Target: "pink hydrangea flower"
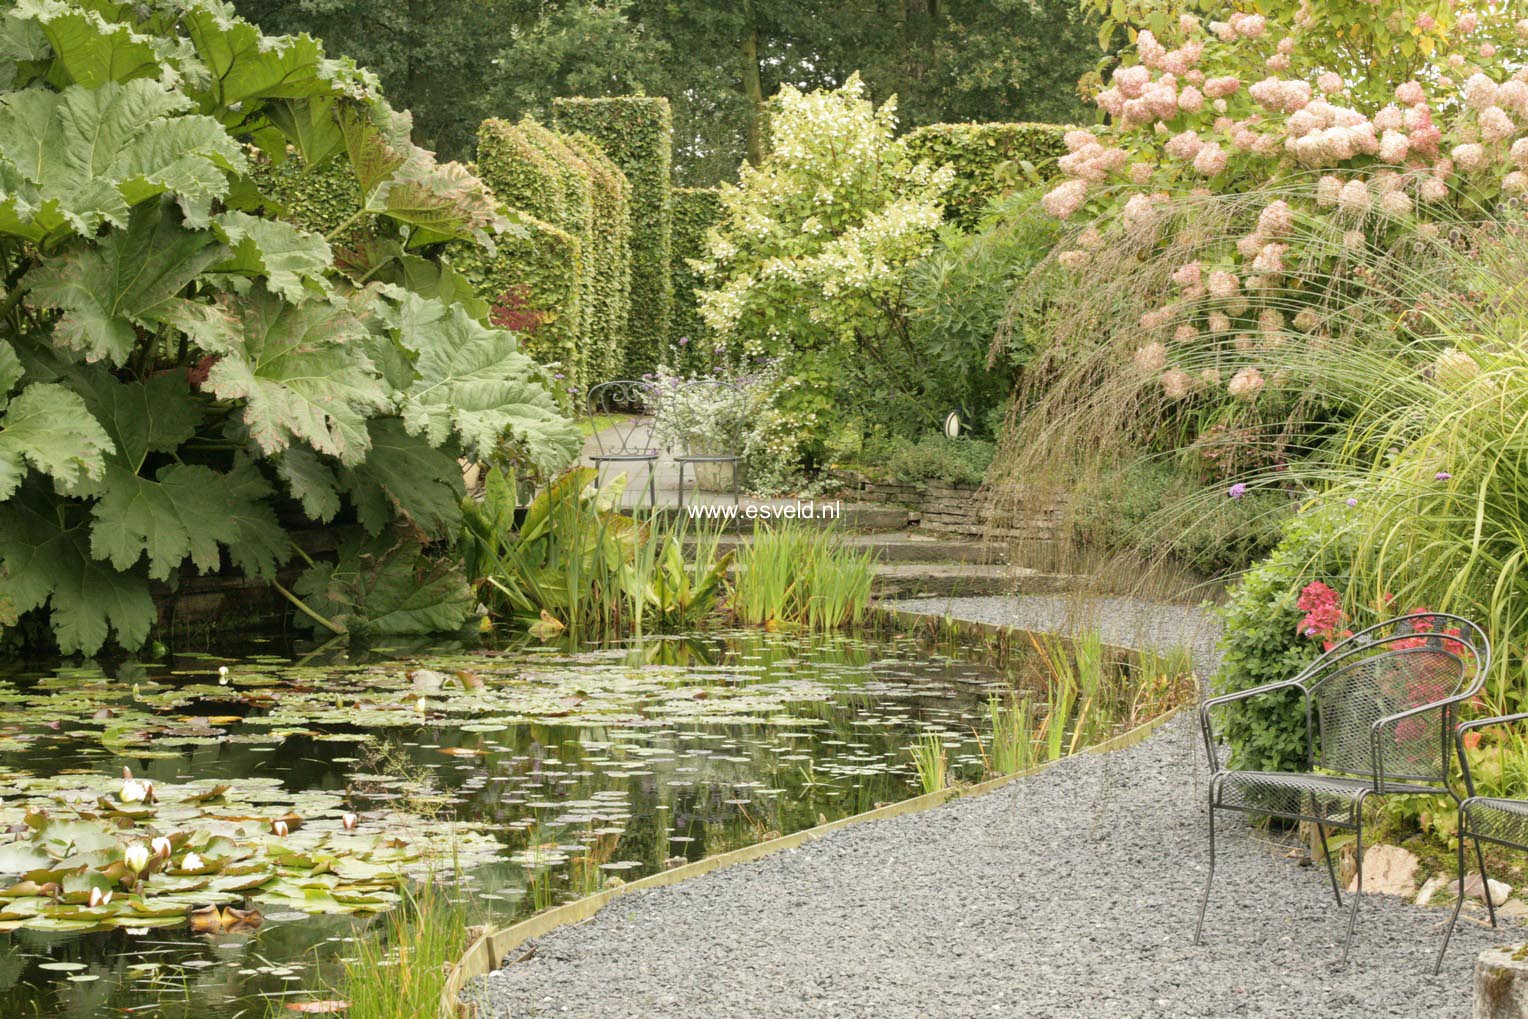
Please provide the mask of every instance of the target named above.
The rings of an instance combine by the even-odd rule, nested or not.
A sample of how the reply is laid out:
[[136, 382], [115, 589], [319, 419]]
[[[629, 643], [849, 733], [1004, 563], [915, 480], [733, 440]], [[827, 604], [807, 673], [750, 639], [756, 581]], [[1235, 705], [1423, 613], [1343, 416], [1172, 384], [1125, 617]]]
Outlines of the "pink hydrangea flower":
[[1203, 146], [1196, 155], [1193, 161], [1193, 166], [1197, 173], [1207, 176], [1214, 176], [1224, 171], [1228, 161], [1228, 156], [1218, 143], [1211, 142]]
[[1239, 280], [1234, 273], [1224, 270], [1215, 270], [1208, 276], [1208, 288], [1211, 295], [1222, 299], [1229, 298], [1237, 294], [1239, 290]]
[[1041, 207], [1053, 217], [1064, 220], [1069, 218], [1079, 210], [1086, 198], [1088, 185], [1086, 181], [1073, 179], [1064, 182], [1046, 194], [1041, 200]]
[[1180, 91], [1177, 98], [1178, 109], [1187, 113], [1196, 113], [1203, 109], [1205, 101], [1204, 94], [1191, 84]]
[[1146, 374], [1157, 374], [1165, 367], [1167, 352], [1165, 345], [1159, 342], [1154, 342], [1140, 347], [1135, 351], [1133, 358], [1134, 366], [1140, 371]]
[[1361, 214], [1367, 212], [1371, 205], [1371, 197], [1366, 183], [1360, 179], [1355, 179], [1346, 183], [1342, 188], [1337, 197], [1337, 205], [1343, 211], [1352, 214]]
[[1485, 74], [1477, 72], [1469, 77], [1464, 86], [1465, 102], [1472, 108], [1479, 110], [1495, 104], [1499, 87]]
[[1378, 155], [1381, 160], [1388, 163], [1399, 164], [1404, 162], [1409, 152], [1410, 146], [1410, 141], [1407, 135], [1395, 130], [1386, 130], [1380, 140]]
[[1199, 262], [1195, 261], [1184, 264], [1171, 275], [1172, 281], [1181, 288], [1186, 288], [1198, 286], [1202, 283], [1202, 268]]
[[1253, 399], [1264, 386], [1265, 381], [1260, 371], [1254, 367], [1247, 367], [1236, 372], [1228, 386], [1228, 391], [1231, 396], [1248, 400]]
[[1177, 400], [1182, 399], [1188, 395], [1192, 384], [1192, 377], [1182, 370], [1175, 369], [1162, 373], [1161, 382], [1164, 394], [1170, 399]]
[[1241, 83], [1239, 79], [1233, 76], [1221, 76], [1207, 79], [1204, 85], [1204, 94], [1212, 98], [1221, 98], [1231, 96], [1240, 89]]
[[1451, 157], [1458, 168], [1466, 172], [1472, 172], [1484, 166], [1486, 162], [1486, 152], [1482, 145], [1475, 143], [1466, 143], [1455, 147], [1451, 152]]
[[1329, 94], [1341, 91], [1344, 86], [1343, 78], [1335, 72], [1327, 71], [1317, 77], [1317, 86], [1323, 92]]
[[1395, 93], [1396, 99], [1402, 104], [1408, 106], [1414, 106], [1425, 101], [1425, 93], [1421, 85], [1414, 80], [1403, 83], [1396, 88]]
[[1506, 112], [1498, 106], [1491, 106], [1481, 111], [1479, 119], [1482, 141], [1492, 143], [1504, 140], [1513, 134], [1515, 130], [1515, 126]]
[[1429, 177], [1422, 182], [1419, 188], [1419, 195], [1425, 202], [1440, 202], [1448, 197], [1448, 188], [1445, 182], [1435, 177]]
[[1380, 207], [1386, 213], [1393, 216], [1405, 216], [1411, 213], [1413, 204], [1409, 196], [1400, 190], [1390, 190], [1385, 193], [1380, 200]]
[[1294, 220], [1293, 211], [1286, 201], [1280, 199], [1271, 203], [1260, 212], [1258, 219], [1258, 232], [1267, 238], [1276, 239], [1286, 236], [1292, 230]]

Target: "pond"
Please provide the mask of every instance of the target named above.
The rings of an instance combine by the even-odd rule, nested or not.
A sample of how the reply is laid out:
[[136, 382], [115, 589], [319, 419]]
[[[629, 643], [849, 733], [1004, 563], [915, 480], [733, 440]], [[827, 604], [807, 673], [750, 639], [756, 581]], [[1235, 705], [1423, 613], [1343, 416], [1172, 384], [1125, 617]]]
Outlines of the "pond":
[[[451, 873], [484, 921], [500, 924], [600, 888], [917, 795], [925, 790], [913, 757], [931, 738], [944, 749], [951, 781], [979, 780], [988, 773], [989, 694], [1045, 687], [1036, 656], [1014, 654], [999, 666], [972, 648], [933, 645], [908, 637], [808, 637], [748, 631], [585, 648], [374, 650], [364, 658], [336, 650], [307, 654], [255, 643], [237, 655], [181, 654], [163, 665], [77, 666], [0, 677], [0, 1014], [80, 1017], [111, 1014], [220, 1019], [261, 1015], [329, 989], [336, 958], [377, 912], [397, 902], [394, 874]], [[137, 824], [167, 838], [137, 879], [121, 862], [123, 830]]]

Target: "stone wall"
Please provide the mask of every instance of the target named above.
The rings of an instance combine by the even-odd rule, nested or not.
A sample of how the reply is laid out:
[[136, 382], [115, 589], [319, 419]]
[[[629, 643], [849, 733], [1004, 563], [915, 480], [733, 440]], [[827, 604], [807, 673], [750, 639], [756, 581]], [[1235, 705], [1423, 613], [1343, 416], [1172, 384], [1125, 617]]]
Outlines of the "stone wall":
[[846, 473], [837, 476], [844, 484], [844, 498], [856, 501], [886, 503], [907, 507], [911, 512], [914, 526], [925, 532], [964, 538], [988, 538], [1023, 543], [1047, 543], [1054, 540], [1062, 523], [1063, 512], [1061, 504], [1053, 501], [1026, 507], [989, 528], [987, 500], [978, 487], [951, 485], [936, 481], [918, 483], [877, 481]]

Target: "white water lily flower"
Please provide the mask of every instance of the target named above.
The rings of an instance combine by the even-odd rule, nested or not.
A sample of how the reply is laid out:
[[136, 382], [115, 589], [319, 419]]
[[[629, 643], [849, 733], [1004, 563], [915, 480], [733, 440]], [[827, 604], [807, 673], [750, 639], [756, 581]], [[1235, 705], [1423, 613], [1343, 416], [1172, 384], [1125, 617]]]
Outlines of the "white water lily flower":
[[347, 812], [342, 815], [342, 824], [344, 829], [348, 831], [354, 830], [357, 824], [358, 817], [355, 813]]
[[110, 903], [113, 894], [110, 890], [103, 894], [99, 887], [92, 887], [89, 894], [88, 905], [91, 909], [107, 905]]
[[287, 822], [278, 818], [273, 822], [272, 827], [273, 833], [279, 837], [286, 837], [289, 833], [289, 827]]
[[181, 861], [181, 869], [185, 871], [195, 871], [203, 869], [205, 862], [196, 852], [193, 851], [186, 854]]
[[157, 836], [151, 840], [150, 846], [155, 855], [167, 858], [170, 856], [172, 849], [171, 840], [165, 836]]
[[123, 782], [119, 795], [119, 800], [123, 803], [134, 803], [146, 801], [152, 788], [150, 783], [129, 778]]
[[136, 874], [144, 870], [152, 857], [149, 849], [144, 843], [134, 843], [124, 851], [124, 863], [130, 871]]

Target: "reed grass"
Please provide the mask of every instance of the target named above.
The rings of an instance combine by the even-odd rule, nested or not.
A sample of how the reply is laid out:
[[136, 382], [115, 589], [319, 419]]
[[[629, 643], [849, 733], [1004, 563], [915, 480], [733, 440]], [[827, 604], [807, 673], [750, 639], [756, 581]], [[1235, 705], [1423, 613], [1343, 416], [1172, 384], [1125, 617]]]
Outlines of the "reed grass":
[[918, 741], [908, 749], [917, 773], [919, 784], [924, 794], [939, 792], [948, 787], [948, 757], [945, 749], [942, 735], [936, 732], [924, 732]]
[[731, 610], [739, 622], [771, 628], [802, 628], [819, 632], [862, 624], [867, 611], [874, 574], [874, 559], [869, 552], [852, 549], [833, 529], [810, 528], [790, 520], [754, 533], [752, 541], [740, 548], [730, 602]]

